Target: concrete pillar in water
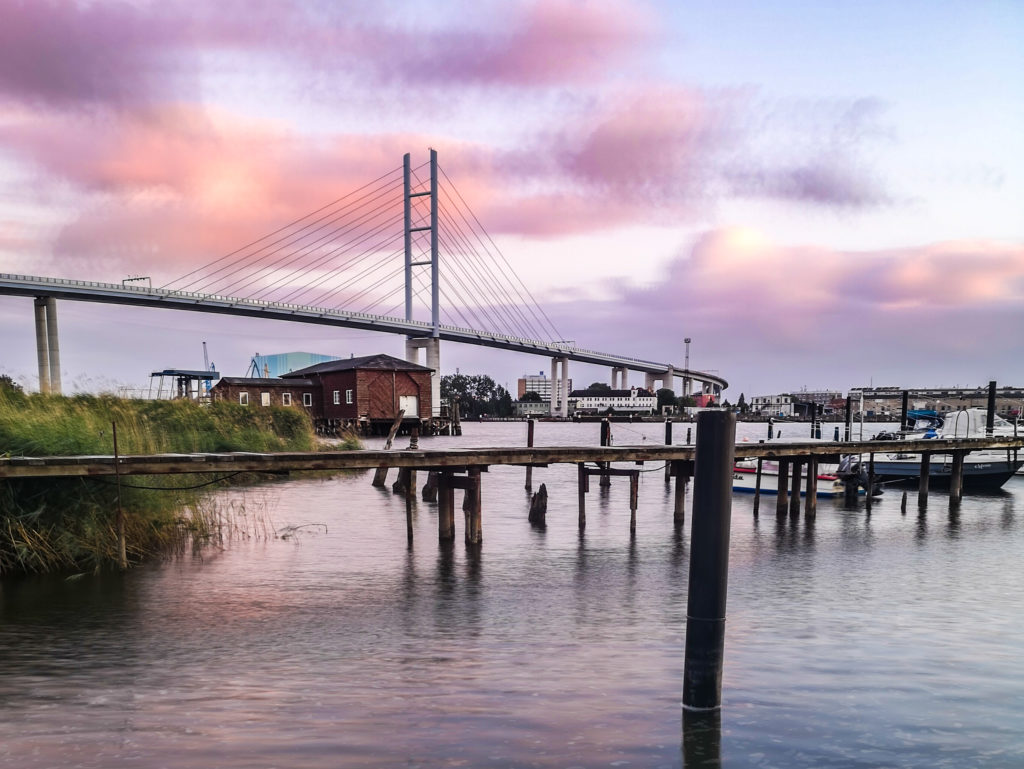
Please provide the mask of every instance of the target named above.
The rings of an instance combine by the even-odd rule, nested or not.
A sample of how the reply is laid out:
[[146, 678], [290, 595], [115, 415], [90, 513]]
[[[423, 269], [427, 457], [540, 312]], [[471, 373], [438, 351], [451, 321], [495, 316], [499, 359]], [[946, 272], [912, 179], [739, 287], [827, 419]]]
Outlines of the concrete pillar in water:
[[721, 705], [721, 688], [724, 648], [733, 467], [736, 417], [730, 412], [710, 411], [699, 414], [698, 418], [688, 591], [682, 706], [686, 710], [698, 711], [719, 709]]
[[39, 392], [46, 394], [50, 392], [49, 353], [48, 346], [46, 311], [47, 297], [37, 297], [34, 302], [35, 327], [39, 378]]

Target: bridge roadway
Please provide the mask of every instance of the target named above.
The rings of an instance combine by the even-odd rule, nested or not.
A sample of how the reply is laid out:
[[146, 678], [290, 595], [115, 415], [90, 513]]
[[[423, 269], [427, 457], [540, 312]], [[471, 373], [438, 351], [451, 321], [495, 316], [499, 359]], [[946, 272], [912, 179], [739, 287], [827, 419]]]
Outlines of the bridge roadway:
[[[112, 455], [57, 457], [0, 457], [0, 479], [231, 472], [267, 472], [372, 469], [381, 466], [427, 470], [476, 468], [481, 469], [496, 465], [535, 466], [605, 462], [693, 462], [695, 455], [694, 446], [643, 445], [603, 447], [505, 447], [461, 449], [371, 450], [282, 453], [226, 453], [121, 455], [117, 468]], [[820, 461], [838, 461], [840, 455], [901, 452], [938, 454], [985, 449], [1024, 449], [1024, 438], [997, 437], [970, 439], [932, 439], [889, 441], [762, 443], [738, 443], [735, 448], [735, 459], [763, 457], [767, 459], [816, 457]]]
[[[335, 326], [403, 335], [409, 337], [432, 337], [433, 325], [426, 322], [301, 305], [161, 289], [151, 287], [0, 273], [0, 294], [31, 297], [44, 296], [60, 299], [234, 315]], [[674, 376], [710, 384], [725, 390], [729, 383], [721, 377], [707, 372], [689, 371], [672, 365], [583, 349], [575, 347], [440, 324], [438, 337], [443, 340], [566, 359], [576, 362], [626, 368], [644, 373], [662, 375], [672, 368]]]

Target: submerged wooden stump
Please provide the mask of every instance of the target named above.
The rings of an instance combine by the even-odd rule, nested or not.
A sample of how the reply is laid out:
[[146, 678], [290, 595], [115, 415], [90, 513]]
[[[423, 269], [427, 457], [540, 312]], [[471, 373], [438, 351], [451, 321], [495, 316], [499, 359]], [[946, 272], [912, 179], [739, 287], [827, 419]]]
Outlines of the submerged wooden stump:
[[438, 473], [435, 471], [429, 471], [426, 484], [422, 487], [422, 501], [433, 502], [438, 502]]
[[532, 495], [531, 500], [528, 518], [530, 524], [539, 527], [546, 527], [546, 521], [547, 495], [546, 485], [542, 483], [538, 491]]

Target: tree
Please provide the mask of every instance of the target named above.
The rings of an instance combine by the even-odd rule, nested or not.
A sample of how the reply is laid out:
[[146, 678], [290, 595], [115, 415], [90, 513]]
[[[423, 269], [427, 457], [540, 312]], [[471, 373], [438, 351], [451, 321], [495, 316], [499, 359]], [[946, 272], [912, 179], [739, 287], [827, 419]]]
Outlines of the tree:
[[605, 383], [601, 382], [593, 382], [587, 389], [591, 391], [605, 392], [609, 392], [612, 390], [611, 386]]
[[23, 393], [23, 387], [15, 381], [8, 375], [2, 374], [0, 377], [0, 391], [6, 391], [18, 393]]
[[677, 404], [680, 409], [684, 408], [695, 407], [696, 405], [696, 400], [691, 396], [680, 396], [678, 399]]
[[456, 374], [441, 376], [441, 396], [451, 403], [458, 402], [460, 416], [471, 419], [483, 416], [498, 416], [503, 417], [512, 415], [512, 398], [506, 389], [496, 384], [489, 375], [468, 375]]
[[737, 402], [737, 408], [740, 414], [745, 414], [748, 412], [748, 406], [746, 402], [744, 393], [741, 393]]
[[535, 403], [544, 402], [540, 394], [534, 391], [526, 391], [520, 399], [521, 402], [528, 402]]
[[673, 407], [676, 406], [676, 397], [674, 391], [669, 388], [661, 388], [656, 392], [657, 402], [657, 409], [660, 413], [665, 406]]

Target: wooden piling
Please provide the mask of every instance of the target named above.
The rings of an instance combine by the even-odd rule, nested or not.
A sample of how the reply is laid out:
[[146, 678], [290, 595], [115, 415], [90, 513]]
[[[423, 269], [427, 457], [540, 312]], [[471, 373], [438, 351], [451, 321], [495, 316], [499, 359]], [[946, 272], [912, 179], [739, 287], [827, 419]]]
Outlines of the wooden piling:
[[636, 515], [638, 504], [638, 493], [639, 471], [632, 471], [629, 477], [630, 481], [630, 531], [631, 535], [635, 534], [636, 526]]
[[802, 463], [795, 458], [792, 462], [792, 477], [789, 514], [793, 517], [798, 517], [800, 512], [800, 502]]
[[[670, 419], [666, 419], [665, 424], [665, 445], [672, 445], [672, 423]], [[671, 466], [670, 462], [666, 462], [665, 467], [664, 479], [666, 484], [671, 483]]]
[[451, 471], [442, 470], [439, 475], [438, 484], [438, 531], [439, 541], [443, 543], [452, 542], [455, 536], [454, 517], [454, 505], [455, 489], [453, 483], [453, 475]]
[[777, 517], [785, 517], [788, 507], [789, 461], [781, 458], [778, 462], [778, 489], [776, 511]]
[[685, 523], [685, 495], [688, 475], [685, 468], [686, 463], [682, 461], [674, 461], [673, 464], [675, 476], [674, 503], [674, 511], [673, 516], [674, 524], [681, 526]]
[[852, 396], [848, 395], [846, 399], [844, 429], [844, 441], [848, 442], [851, 440], [852, 426]]
[[[528, 420], [527, 427], [527, 447], [531, 448], [534, 446], [535, 424], [535, 420], [531, 418]], [[528, 491], [532, 491], [532, 466], [528, 465], [526, 469], [525, 488]]]
[[919, 508], [923, 508], [927, 507], [929, 491], [930, 471], [930, 462], [931, 456], [930, 452], [923, 452], [921, 456], [921, 462], [918, 495], [918, 504]]
[[950, 505], [952, 506], [959, 503], [962, 499], [963, 473], [964, 456], [966, 452], [962, 450], [955, 450], [952, 456], [952, 463], [950, 481]]
[[804, 508], [805, 520], [814, 520], [816, 516], [817, 488], [818, 462], [816, 458], [809, 458], [807, 465], [806, 498]]
[[901, 514], [906, 516], [907, 504], [907, 491], [903, 491], [901, 501]]
[[465, 516], [465, 544], [476, 545], [482, 543], [482, 495], [481, 470], [477, 467], [469, 467], [468, 472], [468, 483], [465, 492], [464, 508]]
[[706, 711], [720, 708], [725, 631], [733, 468], [736, 416], [730, 412], [707, 411], [699, 414], [695, 467], [694, 509], [692, 526], [687, 604], [682, 705], [685, 710]]
[[422, 489], [422, 497], [423, 501], [432, 502], [437, 502], [438, 496], [438, 471], [428, 471], [427, 480]]
[[[601, 422], [600, 445], [603, 447], [611, 445], [611, 432], [610, 421], [605, 417]], [[610, 476], [606, 473], [602, 473], [600, 477], [599, 486], [603, 488], [610, 486]], [[601, 462], [602, 469], [607, 469], [610, 464], [606, 462]]]
[[756, 519], [759, 514], [759, 509], [762, 475], [763, 458], [759, 457], [758, 456], [756, 469], [755, 488], [753, 504], [753, 515]]
[[872, 507], [875, 488], [874, 457], [874, 453], [869, 453], [868, 478], [868, 483], [865, 504], [866, 502], [866, 512], [870, 514]]
[[586, 526], [586, 495], [588, 483], [588, 478], [584, 462], [577, 465], [578, 471], [578, 526], [580, 531], [584, 530]]
[[[384, 450], [391, 450], [394, 438], [399, 428], [404, 417], [404, 410], [399, 410], [390, 429], [384, 446]], [[386, 484], [386, 478], [388, 471], [388, 465], [382, 464], [376, 470], [373, 478], [372, 485], [378, 487], [384, 487]]]

